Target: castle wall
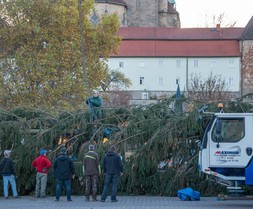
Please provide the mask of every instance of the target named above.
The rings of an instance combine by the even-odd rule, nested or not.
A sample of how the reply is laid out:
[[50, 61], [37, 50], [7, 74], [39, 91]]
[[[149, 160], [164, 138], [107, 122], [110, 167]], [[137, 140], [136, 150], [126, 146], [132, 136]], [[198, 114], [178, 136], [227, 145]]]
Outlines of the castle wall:
[[161, 13], [161, 12], [164, 13], [164, 12], [167, 13], [168, 11], [168, 0], [159, 0], [158, 8], [158, 12]]
[[244, 40], [240, 42], [240, 43], [242, 55], [242, 63], [241, 70], [242, 76], [241, 74], [242, 84], [242, 95], [245, 95], [253, 92], [253, 55], [252, 57], [253, 51], [253, 41], [251, 40]]
[[118, 14], [120, 27], [165, 27], [180, 28], [179, 14], [174, 10], [171, 12], [168, 6], [168, 0], [124, 0], [127, 5], [127, 7], [117, 4], [97, 2], [95, 7], [98, 14], [100, 16], [105, 13], [111, 14], [115, 12]]
[[169, 17], [167, 13], [159, 13], [158, 25], [159, 27], [176, 28], [180, 28], [180, 26], [179, 15], [177, 14], [170, 14]]
[[127, 18], [128, 26], [133, 27], [156, 27], [158, 24], [158, 0], [125, 0], [126, 3], [128, 7], [127, 12]]
[[119, 26], [122, 27], [127, 26], [126, 13], [126, 9], [125, 7], [121, 5], [117, 5], [104, 3], [100, 3], [95, 5], [97, 14], [101, 17], [102, 15], [106, 13], [111, 14], [116, 13], [118, 14], [119, 22]]

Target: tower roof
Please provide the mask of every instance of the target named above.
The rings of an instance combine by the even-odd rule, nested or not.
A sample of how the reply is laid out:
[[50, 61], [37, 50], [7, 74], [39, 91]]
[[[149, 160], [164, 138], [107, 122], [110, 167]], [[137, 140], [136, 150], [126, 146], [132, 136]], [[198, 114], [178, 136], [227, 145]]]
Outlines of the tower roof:
[[241, 37], [241, 39], [246, 40], [253, 40], [253, 15], [250, 20], [246, 26], [244, 31]]

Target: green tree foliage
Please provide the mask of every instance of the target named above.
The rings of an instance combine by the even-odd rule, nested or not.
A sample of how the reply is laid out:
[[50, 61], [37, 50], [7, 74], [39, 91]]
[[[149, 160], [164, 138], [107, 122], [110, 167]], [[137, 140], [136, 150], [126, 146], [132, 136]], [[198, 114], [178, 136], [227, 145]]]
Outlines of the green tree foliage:
[[[2, 23], [0, 28], [1, 46], [0, 56], [1, 60], [0, 73], [0, 88], [1, 106], [10, 108], [19, 106], [62, 109], [80, 108], [87, 95], [87, 91], [84, 84], [84, 76], [81, 59], [80, 34], [80, 24], [77, 0], [43, 0], [39, 1], [29, 0], [9, 0], [5, 1], [0, 1], [0, 18]], [[84, 33], [84, 46], [86, 50], [86, 60], [87, 77], [90, 88], [94, 88], [100, 85], [100, 81], [104, 79], [107, 75], [107, 67], [104, 61], [112, 54], [116, 52], [120, 39], [117, 35], [118, 29], [118, 22], [116, 14], [108, 15], [102, 17], [97, 25], [93, 26], [89, 20], [90, 13], [94, 8], [94, 0], [87, 0], [82, 3], [81, 11], [84, 15], [83, 23]]]
[[128, 88], [130, 87], [132, 83], [130, 79], [126, 78], [124, 74], [116, 70], [111, 70], [108, 74], [104, 81], [101, 82], [101, 89], [102, 87], [103, 91], [112, 90], [120, 90], [122, 88]]

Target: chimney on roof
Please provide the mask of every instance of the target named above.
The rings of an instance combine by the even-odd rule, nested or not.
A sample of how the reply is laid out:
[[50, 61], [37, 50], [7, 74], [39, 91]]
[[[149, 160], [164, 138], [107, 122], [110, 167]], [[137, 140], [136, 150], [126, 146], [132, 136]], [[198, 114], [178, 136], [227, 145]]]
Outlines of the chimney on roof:
[[220, 32], [220, 24], [216, 24], [216, 31], [219, 32]]

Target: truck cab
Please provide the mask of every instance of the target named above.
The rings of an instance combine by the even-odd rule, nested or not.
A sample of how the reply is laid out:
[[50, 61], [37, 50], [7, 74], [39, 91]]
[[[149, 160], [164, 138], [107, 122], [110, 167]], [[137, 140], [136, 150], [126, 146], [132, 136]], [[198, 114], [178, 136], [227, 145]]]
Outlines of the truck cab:
[[199, 153], [199, 162], [198, 166], [200, 171], [214, 178], [217, 182], [225, 185], [229, 187], [237, 187], [242, 184], [249, 185], [253, 185], [253, 164], [252, 160], [253, 152], [253, 113], [215, 113], [210, 120], [206, 128], [203, 136]]

